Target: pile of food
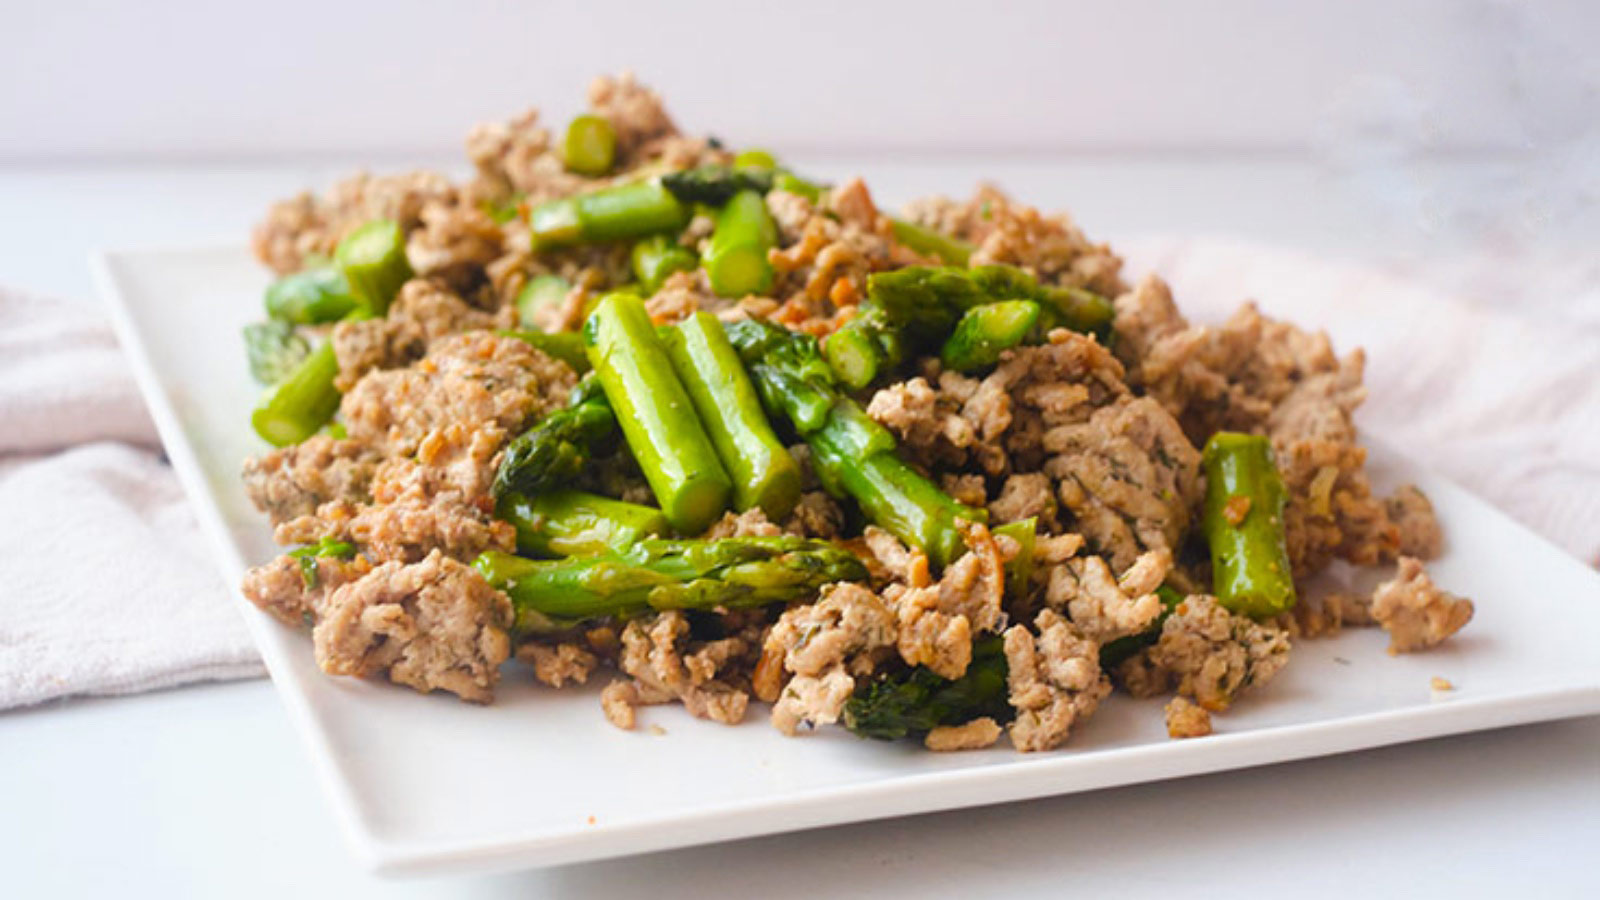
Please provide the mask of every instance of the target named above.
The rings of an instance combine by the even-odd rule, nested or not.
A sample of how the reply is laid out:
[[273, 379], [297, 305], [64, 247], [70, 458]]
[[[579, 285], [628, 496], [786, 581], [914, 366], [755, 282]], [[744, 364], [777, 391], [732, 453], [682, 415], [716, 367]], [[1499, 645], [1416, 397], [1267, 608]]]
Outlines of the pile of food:
[[[867, 738], [914, 738], [939, 751], [988, 746], [1005, 734], [1018, 751], [1055, 749], [1117, 688], [1138, 697], [1164, 696], [1172, 736], [1202, 735], [1242, 692], [1263, 686], [1287, 663], [1291, 642], [1354, 625], [1382, 625], [1395, 653], [1431, 648], [1468, 622], [1473, 605], [1436, 588], [1421, 564], [1441, 550], [1429, 501], [1413, 487], [1376, 497], [1351, 417], [1363, 397], [1361, 352], [1338, 358], [1325, 336], [1266, 318], [1248, 304], [1220, 327], [1189, 324], [1158, 277], [1126, 285], [1118, 257], [1073, 226], [985, 187], [965, 203], [931, 197], [886, 215], [859, 179], [822, 186], [762, 153], [680, 133], [655, 94], [626, 76], [595, 81], [586, 111], [555, 136], [532, 113], [474, 130], [466, 144], [477, 175], [462, 185], [432, 173], [356, 178], [276, 205], [255, 233], [255, 252], [281, 276], [266, 293], [268, 319], [245, 332], [251, 368], [268, 387], [252, 424], [275, 449], [244, 464], [244, 484], [289, 551], [246, 575], [245, 595], [288, 625], [309, 627], [321, 668], [487, 703], [503, 674], [561, 686], [604, 675], [603, 714], [632, 729], [640, 706], [680, 701], [694, 716], [738, 724], [760, 700], [782, 732], [837, 723]], [[1399, 567], [1371, 596], [1307, 596], [1306, 581], [1334, 561]]]

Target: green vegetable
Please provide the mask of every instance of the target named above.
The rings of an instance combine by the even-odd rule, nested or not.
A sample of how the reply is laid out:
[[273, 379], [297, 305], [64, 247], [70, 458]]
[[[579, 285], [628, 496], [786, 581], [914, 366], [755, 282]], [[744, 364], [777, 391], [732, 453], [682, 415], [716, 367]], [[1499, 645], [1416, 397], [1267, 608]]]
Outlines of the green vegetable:
[[[856, 316], [827, 338], [822, 349], [840, 380], [853, 389], [863, 388], [886, 369], [898, 365], [914, 353], [943, 345], [968, 311], [979, 306], [1003, 301], [1022, 300], [1035, 302], [1041, 308], [1031, 335], [1041, 335], [1052, 326], [1084, 330], [1109, 328], [1109, 302], [1079, 289], [1043, 287], [1021, 269], [1000, 264], [967, 269], [951, 266], [914, 266], [870, 275], [866, 297]], [[959, 361], [969, 344], [964, 342], [956, 348]], [[1090, 297], [1101, 300], [1104, 306], [1090, 303]]]
[[824, 191], [824, 187], [787, 171], [779, 170], [773, 176], [771, 189], [784, 191], [802, 196], [815, 205], [821, 200]]
[[367, 222], [341, 240], [335, 254], [335, 261], [351, 290], [352, 295], [375, 317], [383, 317], [405, 282], [411, 279], [414, 273], [407, 259], [405, 236], [397, 222], [381, 219]]
[[260, 437], [278, 448], [298, 443], [314, 435], [333, 415], [340, 405], [341, 395], [334, 384], [339, 368], [332, 342], [326, 342], [307, 355], [289, 375], [266, 391], [252, 415], [252, 426]]
[[936, 256], [951, 265], [965, 266], [976, 249], [970, 243], [909, 221], [892, 218], [891, 225], [895, 239], [904, 246], [924, 256]]
[[621, 552], [553, 561], [534, 561], [494, 551], [484, 553], [473, 563], [488, 581], [509, 596], [515, 610], [515, 631], [524, 634], [566, 630], [589, 620], [633, 618], [653, 610], [743, 608], [808, 599], [829, 583], [866, 579], [865, 566], [853, 555], [835, 544], [787, 536], [692, 540], [643, 540]]
[[740, 152], [733, 158], [733, 167], [738, 168], [773, 170], [778, 166], [775, 157], [768, 151], [756, 148], [751, 148]]
[[295, 325], [312, 325], [338, 321], [359, 305], [341, 271], [330, 265], [305, 269], [282, 277], [269, 286], [265, 295], [265, 305], [268, 315], [275, 319]]
[[657, 292], [667, 277], [676, 272], [693, 270], [699, 263], [698, 258], [694, 251], [680, 244], [668, 235], [656, 235], [639, 240], [634, 246], [630, 258], [631, 266], [635, 276], [647, 295]]
[[768, 251], [777, 245], [777, 227], [768, 211], [762, 194], [753, 190], [744, 190], [734, 195], [720, 211], [703, 262], [712, 289], [718, 296], [735, 298], [767, 291], [773, 283], [773, 270], [767, 259]]
[[262, 384], [271, 385], [283, 380], [297, 368], [311, 352], [308, 342], [299, 335], [294, 327], [286, 322], [273, 320], [246, 325], [243, 334], [249, 368], [254, 378]]
[[1019, 544], [1018, 552], [1006, 565], [1006, 594], [1014, 598], [1021, 599], [1027, 594], [1034, 567], [1034, 555], [1037, 533], [1037, 518], [1030, 517], [1019, 521], [1003, 524], [992, 528], [992, 534], [997, 537], [1009, 537]]
[[541, 310], [561, 305], [565, 302], [571, 286], [564, 278], [556, 275], [539, 275], [530, 279], [519, 292], [515, 302], [519, 324], [524, 328], [538, 328], [540, 319], [539, 314]]
[[767, 192], [772, 186], [772, 171], [753, 167], [741, 168], [717, 165], [708, 165], [661, 175], [661, 184], [683, 203], [721, 207], [742, 191]]
[[742, 511], [759, 506], [771, 521], [781, 521], [791, 513], [800, 496], [801, 478], [799, 467], [772, 430], [760, 401], [719, 319], [707, 312], [699, 312], [666, 331], [665, 345], [672, 364], [733, 483], [735, 508]]
[[1030, 300], [1007, 300], [975, 306], [965, 312], [941, 350], [941, 360], [946, 368], [961, 372], [969, 372], [994, 365], [1003, 351], [1019, 345], [1033, 330], [1040, 317], [1040, 305]]
[[517, 218], [522, 204], [526, 198], [522, 192], [515, 192], [500, 201], [486, 199], [480, 202], [480, 206], [486, 214], [497, 224], [504, 225]]
[[536, 246], [554, 246], [628, 239], [664, 232], [676, 232], [685, 225], [690, 212], [657, 178], [607, 187], [592, 192], [547, 201], [530, 209], [529, 224]]
[[1100, 651], [1099, 660], [1103, 669], [1108, 670], [1147, 647], [1153, 645], [1159, 639], [1164, 623], [1185, 598], [1183, 594], [1166, 585], [1161, 585], [1156, 592], [1162, 604], [1163, 609], [1154, 623], [1143, 632], [1118, 638], [1103, 645]]
[[922, 736], [937, 727], [959, 725], [984, 716], [1006, 723], [1014, 716], [1008, 698], [1008, 668], [1001, 636], [980, 637], [972, 642], [972, 658], [966, 672], [958, 679], [945, 679], [922, 666], [862, 683], [844, 706], [842, 720], [846, 728], [861, 737], [888, 740]]
[[1297, 600], [1285, 540], [1283, 514], [1286, 497], [1285, 486], [1274, 463], [1270, 442], [1266, 437], [1232, 432], [1217, 432], [1207, 442], [1202, 452], [1202, 464], [1207, 484], [1200, 527], [1208, 543], [1213, 564], [1213, 591], [1220, 603], [1229, 610], [1261, 619], [1289, 610]]
[[956, 521], [984, 522], [986, 510], [964, 507], [902, 461], [894, 451], [893, 436], [869, 419], [854, 401], [836, 391], [813, 338], [761, 320], [748, 319], [726, 329], [771, 415], [784, 415], [809, 446], [819, 479], [833, 495], [853, 497], [868, 519], [909, 544], [925, 550], [936, 565], [947, 565], [964, 551], [964, 538]]
[[565, 167], [570, 171], [592, 177], [598, 177], [610, 171], [615, 160], [616, 146], [616, 134], [611, 122], [606, 118], [592, 114], [583, 114], [572, 119], [567, 128], [562, 146], [562, 154]]
[[603, 297], [585, 324], [584, 331], [589, 359], [621, 426], [625, 438], [669, 522], [681, 533], [698, 534], [711, 524], [726, 508], [732, 485], [684, 387], [679, 380], [639, 296], [617, 292]]
[[318, 558], [328, 558], [351, 559], [357, 550], [353, 544], [328, 537], [323, 537], [315, 544], [307, 545], [288, 552], [287, 556], [298, 559], [304, 585], [307, 591], [317, 586]]
[[617, 432], [617, 420], [597, 380], [590, 375], [575, 387], [568, 407], [550, 414], [508, 444], [492, 486], [494, 496], [503, 497], [515, 492], [534, 495], [566, 486], [579, 476], [589, 461]]
[[575, 332], [501, 331], [501, 335], [516, 338], [543, 352], [547, 355], [568, 364], [574, 371], [580, 375], [589, 371], [590, 367], [582, 335]]
[[496, 517], [510, 523], [516, 528], [518, 550], [537, 556], [578, 556], [625, 550], [645, 538], [668, 535], [670, 529], [665, 517], [656, 509], [575, 490], [558, 490], [532, 497], [512, 492], [501, 497], [496, 506]]

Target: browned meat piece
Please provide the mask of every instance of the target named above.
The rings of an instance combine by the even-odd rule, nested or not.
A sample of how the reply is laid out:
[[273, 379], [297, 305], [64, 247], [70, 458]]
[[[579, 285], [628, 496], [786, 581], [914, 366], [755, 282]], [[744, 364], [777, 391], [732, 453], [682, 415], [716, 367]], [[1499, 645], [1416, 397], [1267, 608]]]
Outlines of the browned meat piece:
[[312, 574], [308, 577], [301, 559], [285, 555], [247, 571], [242, 586], [242, 592], [253, 604], [287, 624], [296, 627], [313, 623], [320, 615], [326, 597], [343, 584], [359, 579], [371, 570], [371, 564], [360, 555], [349, 560], [327, 557], [314, 559]]
[[1152, 625], [1163, 609], [1160, 600], [1154, 593], [1171, 567], [1171, 555], [1166, 549], [1146, 552], [1127, 570], [1120, 583], [1099, 556], [1077, 557], [1050, 568], [1045, 598], [1046, 604], [1055, 611], [1065, 613], [1082, 634], [1102, 644], [1123, 636], [1141, 632]]
[[1371, 611], [1373, 617], [1390, 635], [1389, 653], [1393, 654], [1418, 651], [1435, 646], [1460, 630], [1470, 621], [1474, 613], [1473, 601], [1442, 591], [1432, 581], [1419, 560], [1411, 557], [1401, 557], [1395, 578], [1380, 584], [1373, 596]]
[[570, 368], [518, 340], [483, 332], [470, 332], [435, 340], [424, 359], [409, 368], [368, 373], [343, 400], [340, 412], [351, 436], [389, 456], [410, 455], [427, 434], [454, 424], [471, 430], [492, 424], [508, 434], [515, 434], [531, 420], [563, 405], [576, 377]]
[[1170, 738], [1177, 739], [1198, 737], [1210, 735], [1213, 731], [1210, 713], [1205, 708], [1194, 703], [1181, 695], [1175, 697], [1164, 706], [1165, 723]]
[[1302, 596], [1290, 610], [1275, 617], [1274, 623], [1285, 630], [1292, 638], [1314, 638], [1337, 635], [1345, 626], [1358, 627], [1377, 625], [1371, 614], [1371, 598], [1336, 592], [1313, 598]]
[[824, 491], [815, 490], [804, 492], [790, 518], [783, 523], [783, 531], [803, 537], [830, 539], [839, 537], [844, 526], [844, 515], [837, 502]]
[[782, 533], [780, 528], [768, 521], [763, 511], [757, 506], [743, 513], [727, 512], [701, 536], [706, 539], [753, 536], [773, 536]]
[[617, 77], [599, 76], [591, 82], [588, 89], [589, 106], [593, 112], [609, 120], [616, 134], [618, 157], [627, 165], [646, 155], [642, 152], [647, 145], [676, 133], [677, 129], [665, 109], [659, 94], [638, 82], [632, 72], [624, 72]]
[[274, 525], [299, 516], [311, 514], [321, 504], [335, 500], [359, 501], [368, 496], [368, 486], [376, 465], [376, 457], [356, 440], [337, 440], [325, 435], [316, 435], [302, 443], [245, 460], [242, 476], [246, 492], [257, 509], [269, 515]]
[[1019, 266], [1046, 283], [1079, 286], [1111, 297], [1125, 290], [1119, 274], [1123, 262], [1104, 244], [1092, 244], [1065, 213], [1046, 217], [1038, 209], [1015, 202], [993, 185], [981, 185], [970, 200], [960, 204], [939, 196], [915, 201], [904, 210], [908, 219], [974, 243], [978, 248], [970, 260], [972, 265], [1001, 263]]
[[835, 723], [854, 687], [854, 676], [869, 673], [881, 651], [893, 646], [896, 634], [894, 612], [879, 596], [861, 585], [842, 583], [828, 587], [817, 603], [787, 609], [765, 638], [765, 653], [782, 661], [782, 670], [792, 674], [773, 707], [772, 722], [782, 732], [794, 735], [803, 721], [817, 725]]
[[371, 484], [371, 503], [329, 502], [315, 512], [280, 525], [275, 536], [280, 543], [308, 543], [329, 535], [359, 544], [374, 560], [416, 562], [436, 549], [465, 562], [486, 549], [512, 550], [515, 543], [515, 529], [508, 523], [494, 519], [489, 491], [494, 475], [494, 460], [508, 435], [491, 424], [474, 431], [463, 425], [452, 425], [427, 434], [410, 457], [393, 457], [378, 466]]
[[1004, 731], [994, 719], [987, 717], [982, 717], [957, 726], [940, 726], [930, 730], [924, 739], [924, 746], [931, 751], [946, 752], [985, 748], [993, 745]]
[[561, 643], [550, 645], [529, 641], [517, 647], [515, 654], [517, 659], [533, 668], [535, 677], [541, 682], [552, 687], [559, 688], [569, 682], [584, 684], [599, 662], [595, 654], [582, 646], [572, 643]]
[[324, 614], [313, 631], [317, 662], [329, 674], [369, 677], [385, 673], [390, 680], [425, 693], [441, 688], [468, 701], [490, 702], [501, 664], [511, 655], [507, 631], [513, 617], [510, 602], [471, 568], [436, 552], [417, 563], [387, 562], [360, 579], [341, 586], [327, 598]]
[[1290, 646], [1288, 635], [1282, 629], [1229, 613], [1212, 596], [1190, 595], [1166, 619], [1158, 643], [1124, 662], [1118, 671], [1119, 682], [1136, 696], [1153, 696], [1175, 687], [1178, 693], [1191, 698], [1207, 710], [1220, 712], [1226, 709], [1243, 689], [1265, 683], [1287, 663]]
[[422, 277], [435, 278], [462, 289], [472, 288], [485, 280], [485, 268], [503, 254], [502, 229], [480, 208], [474, 204], [432, 203], [423, 208], [420, 227], [411, 232], [407, 244], [407, 257], [416, 273]]
[[308, 256], [330, 257], [344, 235], [369, 220], [383, 218], [395, 220], [408, 232], [419, 226], [423, 208], [433, 202], [447, 206], [457, 203], [457, 191], [443, 174], [420, 172], [381, 177], [362, 173], [337, 184], [321, 198], [305, 193], [274, 205], [254, 231], [252, 242], [256, 257], [282, 275], [302, 268]]
[[[908, 665], [922, 665], [944, 678], [961, 678], [971, 661], [971, 644], [973, 635], [995, 630], [1001, 622], [1005, 562], [996, 543], [984, 525], [970, 525], [965, 536], [968, 551], [945, 569], [936, 585], [927, 583], [926, 557], [917, 552], [915, 560], [905, 567], [909, 577], [884, 589], [883, 598], [894, 606], [897, 623], [897, 645], [902, 658]], [[887, 546], [886, 535], [875, 534], [871, 545], [876, 553]]]
[[1057, 518], [1057, 505], [1054, 494], [1054, 486], [1047, 475], [1039, 472], [1012, 474], [1003, 483], [999, 496], [988, 505], [991, 523], [1000, 524], [1019, 521], [1032, 517], [1037, 519], [1037, 527], [1042, 532], [1054, 532], [1060, 530]]
[[589, 180], [568, 172], [551, 145], [549, 131], [539, 124], [538, 111], [531, 109], [507, 122], [482, 123], [473, 128], [466, 140], [467, 155], [477, 169], [478, 176], [470, 191], [474, 195], [485, 199], [502, 200], [520, 192], [531, 204], [584, 190]]
[[1425, 560], [1436, 558], [1442, 551], [1442, 532], [1430, 500], [1415, 485], [1403, 485], [1384, 504], [1387, 516], [1399, 531], [1399, 554]]
[[1066, 742], [1073, 728], [1094, 713], [1099, 703], [1110, 693], [1111, 685], [1098, 664], [1099, 645], [1081, 634], [1072, 624], [1048, 609], [1036, 619], [1037, 638], [1023, 625], [1014, 625], [1004, 633], [1004, 648], [1008, 666], [1009, 701], [1016, 710], [1016, 718], [1010, 727], [1011, 741], [1017, 750], [1027, 752], [1053, 749]]
[[385, 318], [338, 323], [330, 335], [341, 370], [335, 384], [344, 392], [350, 391], [367, 372], [377, 369], [390, 369], [409, 365], [422, 357], [434, 340], [457, 332], [512, 327], [514, 311], [508, 307], [494, 314], [471, 306], [457, 294], [438, 282], [419, 278], [406, 282]]
[[678, 701], [694, 716], [731, 725], [742, 721], [748, 705], [748, 672], [760, 650], [759, 635], [747, 632], [710, 642], [690, 641], [688, 621], [679, 611], [668, 611], [649, 619], [630, 620], [623, 633], [620, 668], [633, 679], [629, 682], [614, 682], [602, 693], [602, 708], [612, 723], [627, 730], [635, 724], [635, 707]]
[[780, 248], [771, 252], [770, 259], [778, 277], [771, 293], [774, 298], [786, 298], [770, 317], [791, 328], [819, 335], [831, 332], [851, 313], [865, 292], [868, 274], [917, 259], [892, 241], [890, 220], [878, 212], [863, 181], [852, 179], [836, 186], [819, 210], [803, 198], [778, 190], [768, 195], [768, 206], [780, 228]]

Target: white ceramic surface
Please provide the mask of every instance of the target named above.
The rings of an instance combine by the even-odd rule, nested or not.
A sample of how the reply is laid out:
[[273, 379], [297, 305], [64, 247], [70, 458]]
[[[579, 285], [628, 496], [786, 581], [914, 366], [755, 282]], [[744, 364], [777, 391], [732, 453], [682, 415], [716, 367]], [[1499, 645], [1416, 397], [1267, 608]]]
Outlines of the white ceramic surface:
[[[1301, 758], [1505, 725], [1600, 712], [1600, 576], [1455, 486], [1377, 448], [1372, 463], [1380, 482], [1415, 481], [1431, 495], [1447, 530], [1447, 554], [1431, 568], [1441, 583], [1478, 601], [1478, 619], [1456, 640], [1432, 653], [1390, 659], [1382, 634], [1363, 630], [1296, 646], [1291, 664], [1269, 687], [1218, 719], [1219, 734], [1200, 741], [1167, 741], [1158, 703], [1113, 699], [1061, 752], [1022, 757], [1005, 748], [950, 756], [861, 741], [836, 729], [786, 740], [758, 719], [732, 729], [696, 721], [675, 707], [646, 710], [643, 721], [665, 729], [623, 733], [605, 723], [596, 705], [597, 687], [554, 693], [509, 670], [496, 705], [484, 709], [379, 684], [327, 678], [316, 671], [307, 641], [237, 599], [360, 857], [375, 870], [484, 870], [589, 859], [816, 826], [1070, 792]], [[242, 458], [261, 450], [246, 421], [257, 392], [245, 373], [237, 333], [257, 313], [266, 275], [240, 247], [103, 254], [96, 264], [102, 291], [175, 466], [229, 581], [274, 552], [266, 525], [246, 500], [235, 476]], [[1435, 674], [1452, 680], [1459, 690], [1437, 698], [1428, 688]]]

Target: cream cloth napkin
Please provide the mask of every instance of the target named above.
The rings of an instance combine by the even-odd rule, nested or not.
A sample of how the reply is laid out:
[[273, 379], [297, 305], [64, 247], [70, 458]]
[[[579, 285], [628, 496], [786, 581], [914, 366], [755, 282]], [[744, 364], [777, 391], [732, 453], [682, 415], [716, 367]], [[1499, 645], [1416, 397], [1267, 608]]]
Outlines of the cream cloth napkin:
[[[0, 291], [0, 709], [71, 695], [131, 693], [195, 681], [259, 676], [263, 671], [234, 604], [234, 586], [221, 584], [107, 326], [89, 308]], [[1284, 250], [1225, 240], [1156, 238], [1121, 243], [1132, 275], [1158, 270], [1173, 284], [1179, 305], [1194, 322], [1221, 322], [1243, 298], [1256, 298], [1266, 313], [1330, 331], [1338, 350], [1367, 347], [1370, 397], [1359, 423], [1476, 492], [1591, 564], [1600, 553], [1600, 282], [1588, 257], [1542, 258], [1537, 265], [1512, 265], [1503, 259], [1420, 264], [1400, 273], [1327, 261]]]

